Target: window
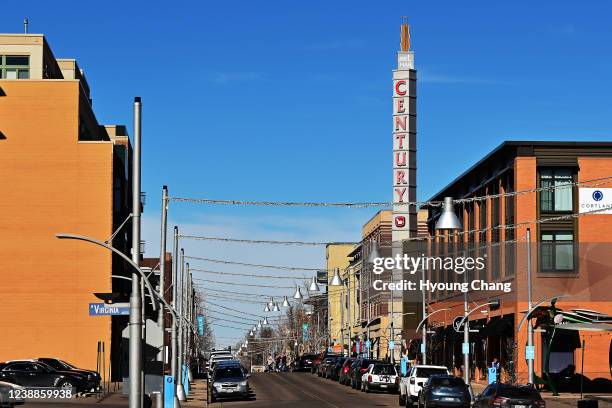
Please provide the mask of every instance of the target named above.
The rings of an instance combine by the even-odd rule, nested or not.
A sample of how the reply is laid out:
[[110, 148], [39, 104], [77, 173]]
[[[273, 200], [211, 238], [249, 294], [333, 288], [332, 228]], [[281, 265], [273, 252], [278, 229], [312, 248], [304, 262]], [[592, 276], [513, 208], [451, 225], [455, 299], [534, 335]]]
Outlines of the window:
[[540, 210], [544, 212], [573, 211], [573, 188], [570, 184], [573, 182], [572, 169], [562, 168], [556, 169], [542, 169], [540, 172], [540, 188], [549, 188], [540, 192]]
[[573, 232], [569, 231], [542, 231], [541, 236], [540, 265], [541, 271], [550, 272], [569, 272], [574, 271], [574, 251]]
[[0, 79], [29, 79], [29, 56], [1, 55], [0, 56]]

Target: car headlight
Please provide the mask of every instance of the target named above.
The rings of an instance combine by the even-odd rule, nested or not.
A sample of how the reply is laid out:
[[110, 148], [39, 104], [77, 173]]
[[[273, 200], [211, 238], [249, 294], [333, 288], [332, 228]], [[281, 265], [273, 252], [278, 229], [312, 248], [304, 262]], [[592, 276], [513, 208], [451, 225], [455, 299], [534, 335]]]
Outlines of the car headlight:
[[88, 374], [87, 377], [88, 380], [92, 380], [93, 378], [94, 377], [90, 374]]
[[240, 386], [247, 386], [247, 382], [246, 380], [241, 382], [240, 381]]
[[214, 388], [216, 389], [221, 387], [222, 386], [218, 383], [213, 383], [213, 388]]

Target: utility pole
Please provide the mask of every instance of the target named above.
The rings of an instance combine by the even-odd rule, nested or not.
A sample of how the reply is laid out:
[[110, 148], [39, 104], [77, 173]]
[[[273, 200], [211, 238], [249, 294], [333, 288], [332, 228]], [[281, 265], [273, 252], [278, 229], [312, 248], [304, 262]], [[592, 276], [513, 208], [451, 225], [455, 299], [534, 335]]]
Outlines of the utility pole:
[[186, 398], [182, 381], [183, 365], [183, 332], [184, 324], [183, 320], [184, 314], [184, 273], [185, 266], [184, 255], [184, 249], [181, 247], [180, 254], [180, 275], [176, 283], [180, 282], [180, 286], [179, 303], [178, 301], [179, 308], [177, 312], [179, 314], [180, 318], [178, 333], [178, 366], [176, 382], [177, 386], [177, 396], [180, 401], [185, 401]]
[[[177, 370], [178, 358], [177, 335], [177, 326], [181, 324], [180, 317], [173, 314], [173, 324], [171, 330], [171, 344], [172, 348], [171, 355], [171, 374], [174, 380], [174, 408], [180, 408], [180, 403], [178, 397], [177, 380], [178, 382]], [[173, 258], [172, 281], [173, 295], [172, 304], [176, 314], [178, 314], [178, 301], [177, 303], [178, 295], [178, 236], [178, 227], [174, 226], [173, 249]]]
[[[531, 265], [531, 241], [530, 228], [527, 228], [526, 232], [527, 248], [527, 278], [528, 300], [528, 315], [529, 317], [532, 310], [532, 279], [531, 272], [532, 274]], [[527, 355], [528, 369], [528, 383], [534, 384], [534, 364], [533, 355]], [[527, 319], [528, 328], [528, 332], [527, 347], [533, 351], [533, 327], [530, 321]], [[584, 355], [584, 348], [583, 353]]]
[[[426, 338], [427, 334], [427, 324], [424, 322], [422, 330], [422, 343], [421, 347], [422, 359], [422, 364], [425, 365], [427, 364], [426, 349], [427, 351], [427, 342]], [[426, 314], [426, 296], [424, 288], [422, 291], [422, 315], [424, 320]], [[422, 278], [422, 282], [425, 282], [425, 270], [424, 265], [421, 266]]]
[[[464, 380], [466, 384], [469, 384], [469, 380], [470, 376], [469, 371], [470, 367], [469, 356], [469, 320], [468, 316], [469, 312], [469, 308], [467, 294], [467, 290], [464, 294], [464, 316], [465, 320], [463, 329], [464, 331], [464, 338], [462, 348], [463, 348], [464, 362]], [[464, 274], [464, 281], [467, 285], [467, 270]]]
[[[142, 384], [142, 316], [143, 304], [140, 289], [140, 274], [133, 272], [132, 277], [132, 289], [130, 299], [129, 338], [129, 385], [130, 389], [129, 398], [129, 408], [141, 408], [143, 395]], [[141, 184], [141, 97], [134, 97], [134, 138], [132, 170], [132, 261], [140, 267], [140, 224], [141, 204], [140, 200]]]
[[[165, 300], [165, 276], [166, 256], [167, 234], [167, 214], [168, 206], [167, 202], [168, 194], [168, 188], [164, 185], [162, 189], [161, 226], [160, 251], [159, 269], [160, 267], [159, 290], [160, 296]], [[165, 311], [162, 303], [160, 305], [158, 316], [158, 324], [161, 330], [162, 336], [162, 345], [158, 354], [158, 359], [162, 364], [162, 375], [165, 374], [165, 362], [166, 364], [165, 351], [166, 346], [165, 341], [165, 326], [164, 315]], [[157, 395], [157, 407], [162, 407], [164, 398], [164, 386]]]

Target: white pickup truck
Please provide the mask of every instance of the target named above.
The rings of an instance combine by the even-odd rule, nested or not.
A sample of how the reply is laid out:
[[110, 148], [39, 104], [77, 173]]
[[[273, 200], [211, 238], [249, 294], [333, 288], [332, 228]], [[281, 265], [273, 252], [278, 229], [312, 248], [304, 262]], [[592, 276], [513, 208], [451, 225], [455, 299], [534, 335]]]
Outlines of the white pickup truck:
[[444, 366], [424, 365], [413, 365], [407, 375], [401, 378], [400, 382], [399, 399], [399, 405], [401, 406], [412, 407], [413, 403], [418, 400], [419, 394], [423, 385], [430, 376], [436, 374], [450, 374], [449, 370]]

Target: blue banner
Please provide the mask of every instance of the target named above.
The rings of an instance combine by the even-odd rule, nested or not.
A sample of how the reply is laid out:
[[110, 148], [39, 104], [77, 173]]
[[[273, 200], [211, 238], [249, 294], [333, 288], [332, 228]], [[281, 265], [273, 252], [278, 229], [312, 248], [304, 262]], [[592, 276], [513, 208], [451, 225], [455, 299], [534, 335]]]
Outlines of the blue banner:
[[165, 375], [164, 378], [164, 408], [174, 408], [174, 380], [172, 376]]
[[182, 382], [186, 397], [187, 396], [189, 395], [189, 370], [187, 365], [183, 365], [183, 380]]
[[204, 316], [202, 315], [198, 315], [197, 318], [198, 330], [198, 334], [199, 336], [203, 336], [204, 334]]

